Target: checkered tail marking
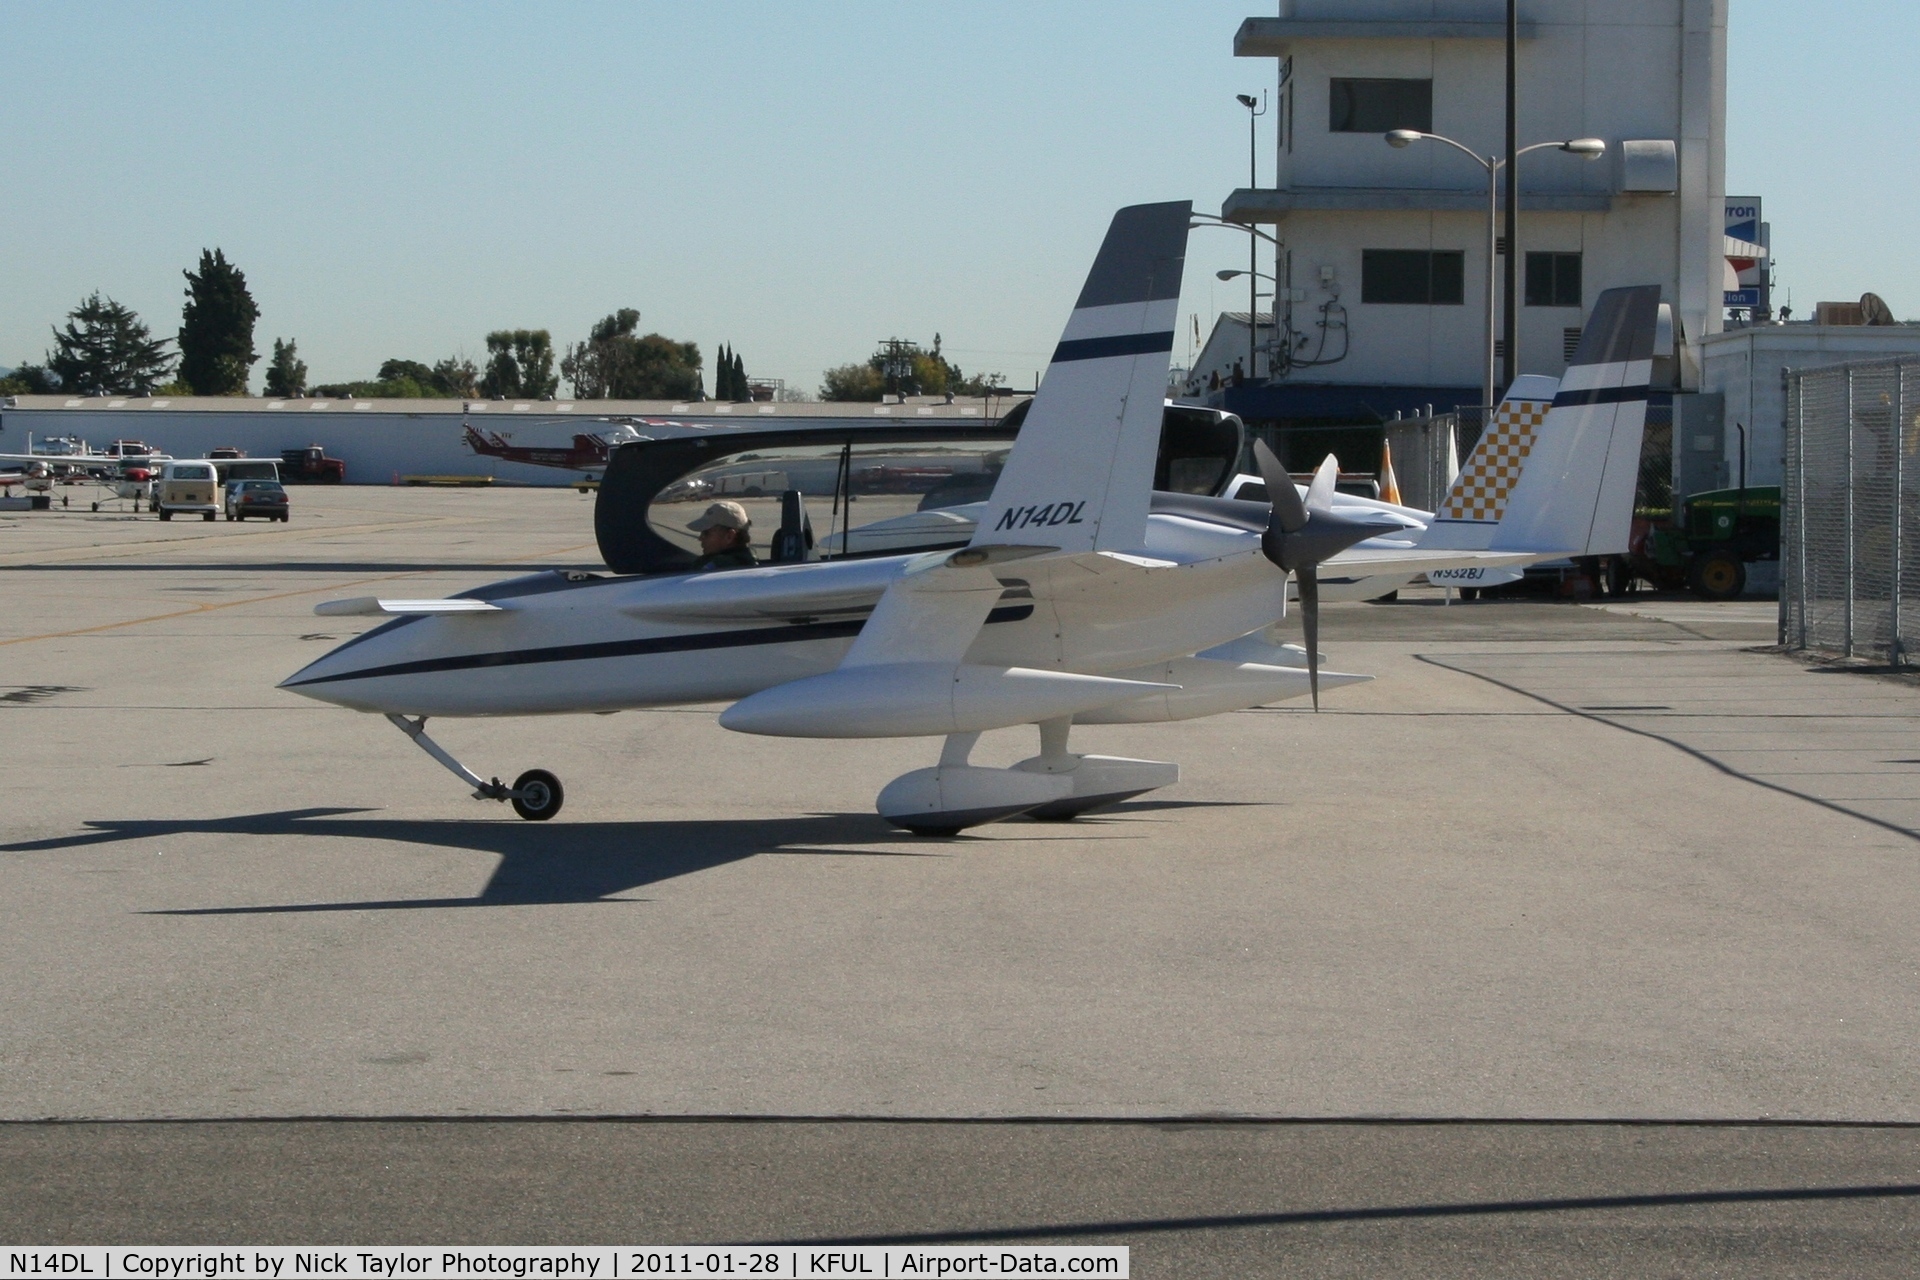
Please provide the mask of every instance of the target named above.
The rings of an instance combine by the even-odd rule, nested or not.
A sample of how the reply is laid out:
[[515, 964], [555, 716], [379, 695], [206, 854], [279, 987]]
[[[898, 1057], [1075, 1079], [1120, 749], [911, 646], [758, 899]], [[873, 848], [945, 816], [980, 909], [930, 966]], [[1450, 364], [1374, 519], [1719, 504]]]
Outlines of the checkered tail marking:
[[1495, 523], [1500, 520], [1551, 405], [1548, 401], [1508, 400], [1497, 407], [1491, 425], [1457, 479], [1439, 513], [1442, 519], [1469, 522]]

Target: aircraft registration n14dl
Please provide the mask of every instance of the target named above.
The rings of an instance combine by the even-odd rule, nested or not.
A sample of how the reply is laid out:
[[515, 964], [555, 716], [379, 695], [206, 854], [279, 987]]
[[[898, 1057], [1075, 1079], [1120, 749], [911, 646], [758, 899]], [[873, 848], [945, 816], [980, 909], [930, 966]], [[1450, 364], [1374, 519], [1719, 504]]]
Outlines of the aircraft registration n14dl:
[[[1368, 578], [1626, 551], [1660, 302], [1657, 286], [1603, 292], [1564, 380], [1519, 379], [1424, 532], [1373, 522], [1351, 504], [1335, 511], [1330, 474], [1302, 494], [1263, 444], [1254, 450], [1272, 503], [1152, 494], [1191, 204], [1179, 202], [1125, 207], [1115, 215], [1025, 421], [963, 548], [911, 555], [848, 557], [720, 571], [612, 576], [548, 573], [492, 584], [443, 600], [330, 600], [317, 613], [397, 615], [289, 677], [281, 688], [387, 717], [483, 798], [509, 801], [526, 819], [552, 818], [564, 795], [551, 773], [530, 769], [510, 786], [474, 775], [423, 732], [428, 717], [580, 713], [727, 701], [720, 725], [739, 732], [808, 738], [945, 737], [938, 761], [886, 783], [876, 802], [882, 817], [910, 831], [936, 835], [1021, 814], [1061, 820], [1177, 781], [1176, 764], [1069, 752], [1072, 724], [1170, 722], [1254, 707], [1369, 677], [1318, 671], [1318, 574], [1323, 565]], [[982, 731], [1035, 724], [1040, 752], [1008, 769], [968, 764]], [[1306, 652], [1274, 643], [1272, 628], [1284, 615], [1291, 576], [1301, 607]]]

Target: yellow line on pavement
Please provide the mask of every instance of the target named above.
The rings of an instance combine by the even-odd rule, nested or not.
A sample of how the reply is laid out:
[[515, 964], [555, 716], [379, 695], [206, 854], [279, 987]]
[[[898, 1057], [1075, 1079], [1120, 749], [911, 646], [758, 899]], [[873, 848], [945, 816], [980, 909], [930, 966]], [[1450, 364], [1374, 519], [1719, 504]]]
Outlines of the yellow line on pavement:
[[245, 536], [250, 539], [271, 538], [275, 540], [298, 539], [320, 535], [385, 532], [436, 524], [459, 523], [462, 517], [444, 516], [394, 522], [320, 528], [309, 524], [297, 529], [212, 533], [115, 544], [97, 543], [64, 551], [29, 551], [0, 554], [0, 568], [47, 565], [139, 555], [158, 547], [177, 547], [183, 544], [203, 543], [217, 537]]

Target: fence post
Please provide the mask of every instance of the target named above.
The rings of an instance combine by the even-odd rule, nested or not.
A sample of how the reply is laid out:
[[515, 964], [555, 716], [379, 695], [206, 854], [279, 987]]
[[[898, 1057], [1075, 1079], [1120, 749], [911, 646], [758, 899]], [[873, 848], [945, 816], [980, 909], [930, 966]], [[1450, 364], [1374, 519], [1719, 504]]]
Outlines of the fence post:
[[1794, 374], [1795, 445], [1797, 450], [1795, 462], [1796, 493], [1795, 504], [1798, 592], [1798, 648], [1804, 651], [1808, 646], [1807, 625], [1808, 598], [1807, 589], [1807, 537], [1806, 528], [1808, 507], [1806, 490], [1805, 374]]
[[1891, 567], [1892, 571], [1888, 657], [1889, 665], [1904, 665], [1904, 651], [1900, 620], [1903, 552], [1902, 547], [1903, 517], [1901, 494], [1903, 474], [1902, 425], [1906, 412], [1905, 383], [1906, 361], [1896, 364], [1895, 379], [1894, 410], [1890, 433], [1893, 456], [1893, 479]]
[[1855, 507], [1853, 459], [1854, 449], [1854, 376], [1851, 366], [1846, 368], [1845, 387], [1843, 511], [1844, 558], [1843, 563], [1843, 656], [1853, 657], [1855, 586], [1854, 529]]

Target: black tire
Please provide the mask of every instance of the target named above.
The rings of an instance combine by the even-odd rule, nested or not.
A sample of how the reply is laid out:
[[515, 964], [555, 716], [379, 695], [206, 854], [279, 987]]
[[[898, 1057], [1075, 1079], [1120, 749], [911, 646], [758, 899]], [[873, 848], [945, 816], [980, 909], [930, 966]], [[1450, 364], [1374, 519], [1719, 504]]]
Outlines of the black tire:
[[1697, 595], [1710, 600], [1728, 600], [1737, 598], [1743, 593], [1746, 580], [1744, 565], [1738, 557], [1724, 551], [1696, 557], [1690, 569], [1689, 578], [1691, 588]]
[[216, 513], [210, 511], [203, 513], [203, 520], [206, 522], [213, 522], [216, 517]]
[[158, 508], [158, 514], [160, 521], [170, 521], [172, 513], [164, 508]]
[[231, 513], [226, 514], [226, 519], [229, 523], [235, 521], [238, 517]]
[[92, 503], [91, 508], [92, 512], [98, 512], [100, 505], [98, 501]]
[[543, 821], [551, 819], [560, 811], [564, 801], [564, 791], [559, 779], [553, 774], [544, 770], [535, 769], [526, 771], [516, 779], [512, 789], [516, 792], [530, 793], [524, 796], [516, 795], [510, 801], [518, 816], [530, 821]]
[[1605, 581], [1607, 594], [1612, 597], [1620, 597], [1628, 594], [1634, 578], [1632, 570], [1624, 557], [1615, 556], [1606, 558]]

